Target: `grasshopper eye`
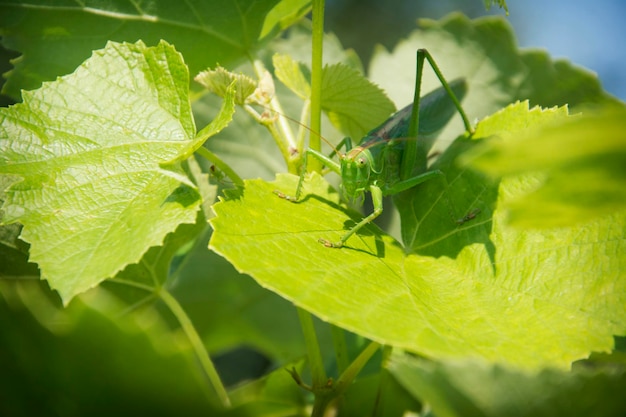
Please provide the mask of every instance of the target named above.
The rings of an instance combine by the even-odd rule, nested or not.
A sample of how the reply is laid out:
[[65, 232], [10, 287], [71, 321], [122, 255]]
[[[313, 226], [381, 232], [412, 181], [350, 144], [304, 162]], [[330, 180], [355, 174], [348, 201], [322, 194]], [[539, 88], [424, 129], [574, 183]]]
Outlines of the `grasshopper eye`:
[[358, 166], [361, 167], [365, 165], [366, 163], [365, 158], [359, 157], [361, 158], [358, 158], [356, 162], [357, 162]]

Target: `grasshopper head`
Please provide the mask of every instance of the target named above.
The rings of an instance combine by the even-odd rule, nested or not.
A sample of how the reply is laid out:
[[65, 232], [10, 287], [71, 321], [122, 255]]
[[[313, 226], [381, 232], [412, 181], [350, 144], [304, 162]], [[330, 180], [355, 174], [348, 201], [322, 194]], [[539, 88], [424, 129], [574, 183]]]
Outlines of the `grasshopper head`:
[[350, 150], [347, 154], [342, 157], [341, 163], [342, 188], [345, 197], [349, 199], [354, 200], [362, 196], [369, 186], [371, 182], [370, 177], [372, 162], [372, 156], [369, 150], [359, 147]]

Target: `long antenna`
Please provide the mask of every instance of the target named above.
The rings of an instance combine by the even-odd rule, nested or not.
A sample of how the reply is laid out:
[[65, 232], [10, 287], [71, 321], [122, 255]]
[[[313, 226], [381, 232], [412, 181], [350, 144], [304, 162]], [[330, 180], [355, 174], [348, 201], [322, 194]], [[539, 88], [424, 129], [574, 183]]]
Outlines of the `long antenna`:
[[282, 117], [294, 123], [307, 130], [310, 134], [315, 136], [319, 138], [323, 141], [338, 155], [343, 156], [344, 154], [339, 151], [333, 144], [318, 132], [312, 129], [308, 126], [298, 120], [287, 115], [281, 112], [262, 105], [257, 103], [257, 104], [265, 109], [269, 113], [275, 113], [277, 117]]

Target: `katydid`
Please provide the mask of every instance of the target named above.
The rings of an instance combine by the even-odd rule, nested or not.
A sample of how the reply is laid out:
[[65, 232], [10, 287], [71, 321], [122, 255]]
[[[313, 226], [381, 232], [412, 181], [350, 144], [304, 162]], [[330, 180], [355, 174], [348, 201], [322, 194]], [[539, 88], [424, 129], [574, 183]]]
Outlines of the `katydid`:
[[[441, 129], [457, 110], [460, 115], [467, 131], [472, 133], [472, 127], [457, 97], [464, 97], [467, 88], [464, 80], [457, 80], [448, 84], [432, 57], [426, 50], [420, 48], [417, 52], [417, 69], [414, 102], [393, 115], [381, 125], [371, 131], [353, 149], [350, 138], [345, 138], [340, 144], [346, 147], [346, 154], [335, 151], [329, 157], [313, 149], [308, 149], [304, 155], [302, 171], [294, 198], [275, 190], [278, 196], [293, 202], [300, 201], [307, 160], [310, 156], [316, 158], [327, 167], [341, 176], [343, 194], [348, 199], [355, 200], [360, 199], [368, 190], [372, 196], [374, 211], [350, 229], [336, 242], [321, 238], [319, 242], [330, 248], [340, 248], [354, 234], [381, 214], [383, 210], [383, 196], [397, 194], [433, 178], [445, 178], [439, 170], [426, 171], [427, 154], [433, 143], [425, 138]], [[429, 63], [443, 87], [427, 95], [420, 99], [421, 80], [425, 59]], [[456, 222], [461, 224], [474, 218], [479, 213], [473, 212]], [[340, 164], [331, 159], [334, 153], [339, 154]], [[418, 144], [418, 133], [422, 143]]]

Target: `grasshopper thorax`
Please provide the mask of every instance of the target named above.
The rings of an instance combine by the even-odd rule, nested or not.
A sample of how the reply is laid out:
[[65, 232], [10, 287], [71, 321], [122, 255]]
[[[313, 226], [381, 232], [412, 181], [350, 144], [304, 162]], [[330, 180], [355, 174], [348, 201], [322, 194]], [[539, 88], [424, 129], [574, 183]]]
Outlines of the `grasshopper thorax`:
[[342, 188], [344, 195], [347, 199], [355, 200], [361, 197], [368, 188], [371, 182], [370, 176], [372, 172], [373, 161], [371, 152], [367, 149], [362, 147], [355, 147], [345, 154], [341, 159]]

